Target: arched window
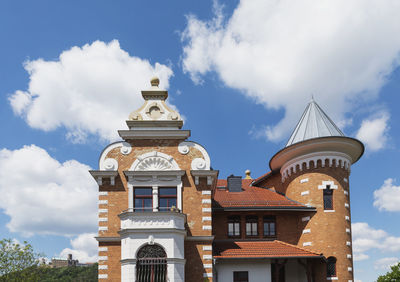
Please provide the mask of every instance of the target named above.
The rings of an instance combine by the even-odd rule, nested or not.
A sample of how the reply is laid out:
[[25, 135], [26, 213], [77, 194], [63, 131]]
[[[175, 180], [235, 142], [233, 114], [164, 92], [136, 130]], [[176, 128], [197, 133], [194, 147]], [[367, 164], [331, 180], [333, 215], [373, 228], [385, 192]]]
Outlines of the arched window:
[[167, 256], [164, 250], [161, 246], [155, 245], [145, 245], [139, 250], [137, 254], [136, 271], [136, 282], [166, 282], [167, 274], [167, 262], [166, 260]]
[[324, 206], [324, 210], [333, 210], [333, 191], [330, 186], [331, 185], [327, 185], [326, 187], [327, 188], [323, 190], [323, 196]]
[[329, 257], [327, 260], [327, 277], [336, 277], [336, 258], [334, 257]]

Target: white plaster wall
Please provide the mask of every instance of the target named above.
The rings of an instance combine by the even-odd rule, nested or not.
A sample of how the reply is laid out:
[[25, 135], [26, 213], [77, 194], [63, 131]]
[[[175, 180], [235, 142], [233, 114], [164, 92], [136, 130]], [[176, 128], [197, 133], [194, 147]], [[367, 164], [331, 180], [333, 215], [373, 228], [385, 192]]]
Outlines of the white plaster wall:
[[[254, 282], [271, 282], [271, 265], [269, 260], [249, 261], [243, 261], [236, 260], [228, 262], [217, 262], [216, 267], [218, 278], [218, 282], [233, 282], [233, 271], [249, 271], [249, 281]], [[291, 281], [290, 279], [286, 281]]]
[[185, 281], [184, 276], [184, 263], [178, 262], [170, 262], [169, 260], [168, 264], [167, 273], [167, 281], [182, 282], [184, 282]]
[[306, 273], [304, 267], [299, 264], [296, 260], [288, 260], [288, 261], [285, 265], [285, 275], [286, 281], [301, 282], [307, 282], [307, 278]]

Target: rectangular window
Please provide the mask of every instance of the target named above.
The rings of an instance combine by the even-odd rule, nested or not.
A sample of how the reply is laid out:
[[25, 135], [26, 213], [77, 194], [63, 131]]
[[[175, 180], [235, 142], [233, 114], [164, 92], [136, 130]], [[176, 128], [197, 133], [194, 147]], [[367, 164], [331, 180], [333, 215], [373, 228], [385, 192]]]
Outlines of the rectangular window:
[[228, 218], [228, 236], [233, 237], [239, 237], [240, 235], [240, 217], [238, 216], [232, 216]]
[[267, 237], [275, 237], [276, 235], [276, 220], [274, 216], [267, 216], [263, 218], [264, 236]]
[[258, 234], [258, 217], [256, 216], [247, 216], [246, 219], [246, 236], [257, 236]]
[[134, 210], [137, 212], [152, 211], [153, 204], [152, 193], [152, 188], [135, 188], [134, 191]]
[[330, 189], [330, 185], [327, 185], [326, 189], [323, 190], [323, 196], [324, 206], [324, 210], [333, 210], [333, 191], [334, 190]]
[[250, 281], [248, 279], [248, 271], [234, 271], [233, 274], [233, 282], [246, 282]]
[[174, 186], [174, 188], [159, 188], [159, 194], [158, 192], [159, 198], [159, 211], [167, 211], [176, 210], [177, 206], [177, 190]]

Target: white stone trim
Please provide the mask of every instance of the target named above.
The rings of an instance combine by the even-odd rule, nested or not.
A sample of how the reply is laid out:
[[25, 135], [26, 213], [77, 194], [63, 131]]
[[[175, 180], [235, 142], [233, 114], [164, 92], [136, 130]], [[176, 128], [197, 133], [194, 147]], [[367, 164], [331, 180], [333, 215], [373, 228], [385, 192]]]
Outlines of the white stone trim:
[[98, 274], [98, 279], [108, 279], [108, 274]]
[[108, 204], [108, 200], [99, 200], [98, 203], [99, 205], [103, 204], [107, 205], [105, 204]]
[[107, 261], [108, 260], [108, 256], [99, 256], [98, 259], [98, 261]]
[[347, 254], [347, 258], [350, 259], [352, 258], [352, 255], [351, 254]]
[[108, 226], [99, 226], [98, 231], [107, 231], [108, 230]]
[[202, 208], [202, 212], [211, 212], [211, 208]]
[[212, 255], [203, 255], [203, 260], [211, 260], [212, 259]]
[[311, 229], [305, 229], [301, 232], [304, 234], [311, 233]]
[[121, 141], [109, 145], [109, 146], [105, 148], [101, 154], [99, 161], [99, 169], [101, 170], [105, 170], [104, 167], [104, 162], [109, 152], [115, 148], [116, 148], [124, 146], [124, 142], [125, 143], [127, 142]]
[[324, 212], [329, 213], [335, 212], [335, 210], [324, 210]]
[[100, 222], [107, 222], [108, 220], [108, 218], [106, 217], [99, 217], [98, 220]]
[[351, 272], [353, 271], [352, 267], [348, 267], [348, 271]]
[[346, 228], [346, 233], [351, 233], [351, 230], [348, 228]]
[[149, 171], [156, 170], [180, 170], [179, 166], [172, 156], [167, 155], [167, 154], [155, 151], [152, 151], [138, 156], [131, 166], [129, 171], [146, 171], [151, 170]]
[[212, 251], [212, 245], [206, 245], [202, 247], [203, 251]]
[[306, 191], [301, 192], [301, 196], [308, 195], [309, 195], [309, 191], [308, 190]]
[[349, 241], [347, 241], [346, 244], [347, 246], [351, 246], [351, 242]]
[[344, 190], [344, 194], [347, 195], [349, 195], [348, 191]]
[[309, 181], [309, 178], [303, 178], [305, 179], [301, 179], [300, 182], [301, 183], [305, 183]]
[[345, 207], [348, 208], [350, 207], [348, 203], [345, 203]]
[[98, 250], [100, 252], [107, 252], [108, 251], [108, 247], [99, 247]]
[[100, 214], [104, 213], [108, 213], [108, 209], [99, 209], [98, 213]]
[[99, 194], [99, 196], [108, 196], [108, 191], [100, 191]]
[[202, 222], [207, 221], [212, 221], [212, 218], [209, 216], [203, 216], [202, 218]]
[[203, 225], [202, 229], [205, 230], [212, 230], [212, 226], [210, 225]]
[[98, 269], [101, 270], [101, 269], [105, 270], [108, 269], [108, 265], [102, 264], [104, 265], [98, 265]]
[[330, 181], [331, 180], [327, 181], [322, 181], [322, 185], [319, 185], [318, 188], [319, 190], [324, 189], [326, 189], [329, 184], [330, 188], [330, 189], [334, 189], [337, 190], [338, 188], [338, 186], [334, 184], [334, 181]]
[[202, 190], [202, 195], [211, 195], [211, 191], [209, 190]]
[[350, 221], [350, 217], [349, 216], [345, 216], [345, 220], [348, 221]]
[[212, 264], [203, 264], [203, 267], [206, 269], [211, 269], [213, 267]]
[[286, 163], [281, 167], [280, 172], [282, 176], [282, 182], [293, 173], [297, 173], [297, 165], [302, 172], [302, 166], [305, 162], [307, 170], [308, 168], [309, 170], [311, 161], [315, 164], [320, 160], [323, 168], [325, 165], [325, 160], [329, 161], [328, 166], [332, 167], [334, 159], [336, 162], [336, 167], [339, 167], [339, 162], [341, 167], [349, 171], [350, 171], [351, 162], [351, 158], [346, 154], [340, 152], [328, 151], [319, 152], [313, 153], [308, 154], [297, 157], [291, 160]]
[[312, 242], [305, 242], [304, 241], [303, 246], [312, 246]]
[[327, 280], [338, 280], [338, 277], [327, 277]]
[[203, 277], [213, 277], [213, 273], [203, 273]]
[[202, 204], [211, 204], [211, 199], [202, 199]]
[[347, 178], [343, 178], [343, 181], [347, 183], [348, 183], [348, 179]]
[[210, 158], [207, 152], [204, 147], [201, 146], [201, 145], [191, 141], [183, 141], [185, 142], [181, 142], [178, 146], [178, 151], [182, 154], [188, 153], [191, 149], [192, 148], [194, 148], [201, 152], [201, 153], [203, 156], [204, 164], [204, 168], [201, 169], [210, 170], [211, 164]]
[[302, 220], [303, 222], [308, 221], [310, 220], [310, 216], [305, 216], [307, 217], [302, 217]]

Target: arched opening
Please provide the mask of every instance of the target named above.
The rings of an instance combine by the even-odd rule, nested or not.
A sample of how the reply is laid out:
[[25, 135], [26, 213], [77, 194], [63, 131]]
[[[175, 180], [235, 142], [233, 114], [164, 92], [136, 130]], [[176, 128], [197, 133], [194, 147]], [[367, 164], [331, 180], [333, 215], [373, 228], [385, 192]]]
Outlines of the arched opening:
[[145, 245], [139, 250], [137, 254], [136, 269], [136, 282], [166, 282], [167, 274], [167, 256], [164, 250], [161, 246], [157, 245]]
[[336, 258], [334, 257], [329, 257], [327, 260], [327, 277], [336, 277]]

